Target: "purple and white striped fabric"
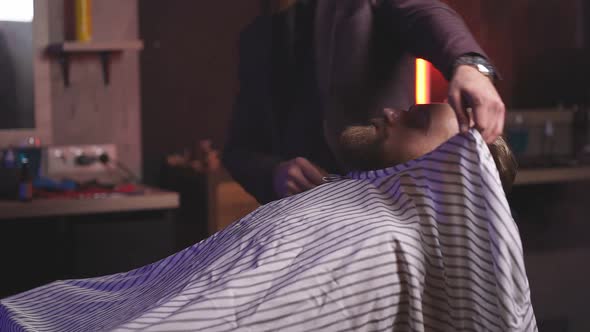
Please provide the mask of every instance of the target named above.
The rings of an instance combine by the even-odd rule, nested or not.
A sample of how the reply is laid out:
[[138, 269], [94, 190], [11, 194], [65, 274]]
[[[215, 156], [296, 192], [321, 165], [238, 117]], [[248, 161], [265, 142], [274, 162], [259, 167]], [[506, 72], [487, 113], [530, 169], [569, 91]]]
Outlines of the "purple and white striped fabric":
[[382, 170], [353, 173], [346, 177], [335, 179], [310, 191], [265, 205], [210, 238], [158, 262], [129, 272], [89, 279], [59, 281], [0, 301], [0, 331], [11, 331], [363, 331], [537, 331], [531, 303], [520, 238], [500, 183], [493, 159], [477, 131], [454, 137], [431, 153], [405, 164]]

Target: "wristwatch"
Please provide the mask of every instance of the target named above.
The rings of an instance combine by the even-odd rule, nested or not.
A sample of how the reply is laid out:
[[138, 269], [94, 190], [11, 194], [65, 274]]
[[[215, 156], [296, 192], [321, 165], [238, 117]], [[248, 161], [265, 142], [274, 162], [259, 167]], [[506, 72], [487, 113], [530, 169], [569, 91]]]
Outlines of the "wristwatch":
[[472, 67], [479, 71], [482, 74], [487, 77], [493, 82], [498, 78], [497, 73], [495, 69], [484, 57], [477, 55], [463, 55], [457, 59], [454, 63], [453, 68], [453, 74], [457, 67], [461, 65], [467, 65]]

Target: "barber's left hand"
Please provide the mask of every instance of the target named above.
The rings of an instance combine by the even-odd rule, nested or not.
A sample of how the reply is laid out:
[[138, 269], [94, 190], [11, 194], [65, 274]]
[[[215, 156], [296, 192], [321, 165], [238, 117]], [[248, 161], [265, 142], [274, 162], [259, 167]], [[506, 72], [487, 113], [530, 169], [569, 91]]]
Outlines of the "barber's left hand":
[[448, 97], [448, 102], [454, 109], [457, 115], [460, 130], [464, 132], [468, 130], [470, 126], [470, 116], [467, 111], [469, 107], [473, 113], [474, 126], [481, 132], [482, 136], [487, 143], [491, 143], [503, 132], [505, 117], [505, 107], [500, 96], [492, 83], [488, 78], [471, 66], [465, 65], [457, 67], [449, 86]]
[[282, 198], [300, 193], [313, 188], [323, 183], [323, 177], [327, 176], [327, 172], [307, 159], [302, 157], [298, 157], [281, 163], [275, 168], [273, 175], [273, 187], [277, 196]]

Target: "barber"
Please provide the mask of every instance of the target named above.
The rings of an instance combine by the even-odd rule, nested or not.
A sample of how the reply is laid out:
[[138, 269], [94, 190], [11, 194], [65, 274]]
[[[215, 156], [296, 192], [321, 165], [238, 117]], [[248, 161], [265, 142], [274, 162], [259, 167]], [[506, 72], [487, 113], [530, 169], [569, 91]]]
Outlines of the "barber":
[[461, 130], [467, 131], [470, 123], [468, 111], [472, 112], [474, 124], [488, 143], [493, 142], [503, 131], [505, 112], [504, 104], [492, 83], [496, 73], [488, 58], [457, 13], [438, 0], [298, 0], [287, 9], [268, 17], [261, 18], [243, 31], [240, 41], [240, 89], [236, 102], [223, 157], [224, 165], [235, 179], [261, 203], [306, 191], [322, 183], [324, 176], [329, 173], [340, 173], [339, 168], [325, 141], [323, 133], [323, 106], [334, 90], [350, 89], [360, 84], [374, 86], [376, 90], [382, 91], [387, 105], [406, 110], [413, 104], [414, 57], [426, 58], [449, 80], [448, 101], [455, 111]]

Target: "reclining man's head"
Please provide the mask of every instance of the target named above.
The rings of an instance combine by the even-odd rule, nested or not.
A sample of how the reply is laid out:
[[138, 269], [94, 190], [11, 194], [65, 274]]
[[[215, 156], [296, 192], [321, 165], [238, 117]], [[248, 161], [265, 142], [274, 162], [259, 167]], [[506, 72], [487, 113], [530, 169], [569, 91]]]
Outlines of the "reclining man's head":
[[[405, 111], [383, 107], [369, 103], [364, 103], [355, 98], [347, 98], [332, 103], [325, 114], [325, 132], [328, 143], [343, 168], [348, 171], [355, 170], [372, 170], [390, 167], [419, 157], [432, 151], [452, 137], [459, 133], [458, 122], [453, 109], [447, 104], [416, 105]], [[509, 192], [516, 175], [517, 163], [510, 149], [501, 136], [493, 143], [488, 145], [497, 167], [505, 192]]]

